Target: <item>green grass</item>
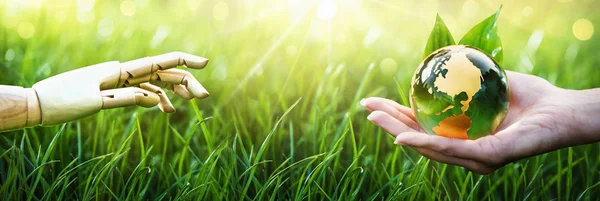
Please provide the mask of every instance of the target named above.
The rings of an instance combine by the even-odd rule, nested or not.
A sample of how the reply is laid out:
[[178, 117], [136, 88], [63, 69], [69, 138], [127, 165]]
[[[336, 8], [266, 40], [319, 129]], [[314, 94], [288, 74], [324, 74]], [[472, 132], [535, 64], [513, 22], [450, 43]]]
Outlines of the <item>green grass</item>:
[[[477, 175], [458, 167], [443, 164], [423, 158], [411, 149], [395, 146], [391, 137], [365, 119], [368, 113], [357, 104], [361, 98], [372, 96], [387, 97], [405, 104], [411, 76], [418, 64], [437, 11], [441, 14], [453, 33], [463, 34], [478, 21], [496, 10], [498, 5], [479, 4], [480, 11], [470, 18], [461, 14], [462, 2], [430, 7], [417, 2], [362, 1], [360, 13], [349, 3], [338, 3], [337, 14], [330, 23], [316, 17], [317, 2], [304, 1], [307, 14], [291, 17], [288, 1], [259, 1], [254, 5], [240, 1], [226, 1], [229, 16], [223, 21], [213, 19], [215, 1], [150, 2], [138, 1], [135, 16], [129, 17], [120, 13], [119, 2], [96, 2], [89, 23], [78, 23], [75, 1], [45, 0], [43, 8], [11, 6], [11, 2], [0, 0], [0, 84], [29, 86], [49, 76], [88, 65], [113, 60], [123, 61], [178, 50], [211, 58], [208, 68], [192, 72], [212, 94], [207, 100], [185, 101], [170, 94], [178, 112], [170, 115], [161, 113], [158, 109], [125, 108], [104, 111], [81, 120], [51, 127], [37, 127], [0, 134], [0, 200], [348, 200], [596, 200], [600, 194], [600, 145], [594, 144], [564, 149], [512, 163], [489, 175]], [[598, 48], [600, 41], [597, 34], [588, 41], [578, 41], [571, 32], [572, 23], [579, 18], [588, 18], [600, 30], [600, 15], [594, 13], [599, 3], [591, 1], [568, 3], [533, 2], [528, 5], [516, 1], [505, 4], [498, 24], [505, 49], [504, 65], [506, 69], [538, 75], [561, 87], [577, 89], [600, 87]], [[27, 21], [35, 27], [35, 34], [26, 40], [19, 35], [19, 26]], [[532, 6], [534, 16], [517, 18], [524, 6]], [[392, 58], [397, 65], [390, 69], [381, 67], [380, 62], [386, 58]], [[168, 36], [160, 41], [156, 30], [168, 30]], [[370, 42], [369, 30], [382, 33]], [[541, 32], [543, 40], [535, 46]]]

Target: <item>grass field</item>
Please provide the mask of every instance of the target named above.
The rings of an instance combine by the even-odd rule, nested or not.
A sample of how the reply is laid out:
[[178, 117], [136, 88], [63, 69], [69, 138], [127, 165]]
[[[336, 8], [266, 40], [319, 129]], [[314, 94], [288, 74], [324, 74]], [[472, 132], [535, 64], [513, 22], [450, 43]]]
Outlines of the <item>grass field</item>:
[[[27, 1], [0, 0], [0, 84], [29, 86], [47, 77], [88, 65], [114, 60], [123, 61], [174, 51], [184, 51], [211, 59], [207, 69], [192, 72], [212, 94], [207, 100], [186, 101], [168, 93], [178, 111], [174, 114], [162, 114], [159, 109], [130, 108], [107, 110], [81, 120], [57, 126], [32, 128], [0, 134], [0, 200], [350, 200], [597, 200], [600, 195], [600, 148], [599, 143], [564, 149], [512, 163], [489, 175], [476, 175], [461, 168], [428, 160], [409, 148], [394, 146], [392, 137], [366, 120], [368, 112], [357, 104], [364, 97], [381, 96], [406, 104], [402, 97], [408, 95], [410, 79], [420, 60], [437, 12], [443, 17], [455, 37], [462, 36], [471, 27], [497, 10], [500, 5], [498, 1], [403, 1], [365, 0], [339, 1], [335, 4], [308, 0], [150, 1], [37, 0]], [[589, 22], [600, 30], [599, 2], [591, 0], [505, 1], [498, 24], [505, 50], [504, 68], [541, 76], [557, 86], [574, 89], [600, 87], [600, 39], [597, 33], [589, 38]]]

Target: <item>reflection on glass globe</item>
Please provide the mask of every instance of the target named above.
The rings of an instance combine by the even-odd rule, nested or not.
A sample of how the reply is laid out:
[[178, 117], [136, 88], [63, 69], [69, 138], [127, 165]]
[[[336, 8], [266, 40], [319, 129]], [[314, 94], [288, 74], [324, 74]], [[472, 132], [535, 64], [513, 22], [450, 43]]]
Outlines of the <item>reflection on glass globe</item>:
[[491, 134], [505, 118], [509, 104], [509, 89], [506, 75], [503, 69], [487, 54], [478, 49], [467, 46], [458, 45], [441, 48], [425, 58], [416, 71], [412, 80], [410, 96], [410, 103], [416, 118], [421, 127], [428, 133], [452, 138], [475, 139]]

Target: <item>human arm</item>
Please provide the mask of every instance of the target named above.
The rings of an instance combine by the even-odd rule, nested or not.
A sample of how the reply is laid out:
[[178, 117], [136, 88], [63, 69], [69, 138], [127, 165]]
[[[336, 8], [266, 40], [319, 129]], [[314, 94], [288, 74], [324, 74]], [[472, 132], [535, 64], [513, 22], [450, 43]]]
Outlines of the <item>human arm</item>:
[[10, 130], [39, 125], [54, 125], [78, 119], [96, 113], [102, 109], [107, 109], [137, 105], [145, 107], [152, 107], [158, 105], [163, 112], [174, 112], [175, 110], [165, 93], [158, 86], [168, 88], [185, 99], [198, 98], [204, 98], [208, 96], [208, 92], [189, 72], [172, 68], [182, 65], [194, 69], [202, 69], [209, 63], [207, 59], [180, 52], [173, 52], [166, 54], [138, 59], [122, 63], [115, 61], [98, 64], [63, 73], [41, 81], [35, 84], [30, 88], [24, 88], [12, 86], [0, 86], [0, 131]]
[[462, 166], [476, 173], [487, 174], [513, 161], [566, 147], [596, 142], [600, 141], [600, 98], [600, 89], [582, 90], [570, 90], [559, 88], [538, 77], [507, 71], [510, 87], [510, 107], [506, 118], [493, 135], [486, 136], [475, 140], [462, 140], [426, 134], [416, 121], [411, 109], [387, 99], [377, 98], [362, 99], [361, 104], [372, 112], [367, 118], [396, 137], [395, 144], [409, 146], [428, 158], [445, 163]]

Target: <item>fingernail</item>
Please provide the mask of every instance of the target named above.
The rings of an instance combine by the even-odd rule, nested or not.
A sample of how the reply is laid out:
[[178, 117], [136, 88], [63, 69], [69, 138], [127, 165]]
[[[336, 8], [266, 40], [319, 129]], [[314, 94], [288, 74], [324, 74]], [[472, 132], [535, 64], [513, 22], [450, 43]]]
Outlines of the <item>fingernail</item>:
[[395, 142], [394, 140], [394, 144], [399, 145], [406, 145], [400, 141], [396, 140]]
[[359, 103], [361, 105], [364, 107], [366, 107], [365, 98], [362, 98]]
[[371, 114], [367, 116], [367, 118], [369, 121], [373, 121], [373, 117], [374, 119], [373, 114], [372, 112]]

